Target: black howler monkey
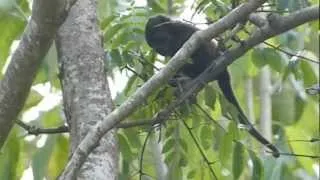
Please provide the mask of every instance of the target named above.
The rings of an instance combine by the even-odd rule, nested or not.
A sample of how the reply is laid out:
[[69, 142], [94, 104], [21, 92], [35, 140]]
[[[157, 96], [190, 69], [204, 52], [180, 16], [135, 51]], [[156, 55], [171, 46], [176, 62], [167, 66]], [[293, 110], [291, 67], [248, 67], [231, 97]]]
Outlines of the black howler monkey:
[[[193, 33], [199, 30], [199, 29], [189, 24], [178, 21], [174, 21], [167, 17], [162, 15], [150, 17], [146, 25], [145, 32], [145, 37], [148, 44], [151, 47], [157, 52], [162, 55], [172, 57], [182, 46], [190, 37]], [[250, 134], [255, 137], [258, 141], [267, 147], [273, 152], [273, 156], [278, 157], [279, 153], [278, 149], [260, 134], [253, 126], [248, 120], [242, 110], [233, 92], [230, 81], [230, 77], [227, 68], [216, 77], [211, 80], [217, 80], [218, 84], [227, 100], [235, 106], [239, 112], [239, 115], [238, 115], [240, 123], [246, 125]], [[205, 70], [213, 60], [217, 58], [219, 54], [217, 44], [212, 41], [202, 42], [200, 46], [191, 56], [192, 62], [184, 65], [179, 71], [188, 76], [192, 78], [195, 78]]]

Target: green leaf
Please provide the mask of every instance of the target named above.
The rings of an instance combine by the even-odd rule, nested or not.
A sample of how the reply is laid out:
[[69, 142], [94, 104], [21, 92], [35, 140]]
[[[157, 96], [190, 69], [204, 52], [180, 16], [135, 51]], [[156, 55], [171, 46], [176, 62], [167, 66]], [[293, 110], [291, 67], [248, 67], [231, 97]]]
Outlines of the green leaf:
[[126, 28], [123, 27], [127, 24], [123, 23], [119, 23], [117, 24], [116, 24], [110, 27], [108, 27], [104, 34], [104, 37], [105, 41], [112, 41], [113, 37], [120, 31]]
[[186, 141], [184, 140], [186, 139], [179, 138], [179, 144], [181, 147], [181, 148], [185, 154], [188, 150], [188, 146]]
[[110, 15], [112, 16], [109, 16], [103, 19], [101, 23], [100, 24], [101, 29], [105, 30], [104, 29], [117, 17], [114, 15]]
[[298, 78], [297, 77], [301, 77], [303, 75], [298, 75], [302, 73], [298, 71], [298, 66], [300, 61], [296, 61], [298, 60], [294, 61], [289, 61], [289, 62], [285, 68], [284, 73], [283, 71], [282, 81], [285, 81], [292, 72], [295, 75], [297, 79], [300, 79]]
[[305, 61], [300, 61], [300, 67], [303, 73], [303, 78], [305, 87], [307, 87], [312, 86], [312, 85], [317, 83], [318, 79], [316, 73], [315, 75], [315, 71], [318, 71], [318, 69], [314, 68], [312, 68], [310, 63]]
[[221, 109], [221, 111], [222, 115], [227, 116], [229, 112], [229, 103], [226, 99], [223, 94], [219, 94], [219, 101]]
[[137, 131], [136, 131], [133, 129], [127, 129], [124, 131], [123, 132], [125, 136], [123, 136], [127, 138], [129, 143], [130, 143], [130, 147], [137, 149], [141, 150], [140, 149], [142, 144], [140, 140], [139, 136], [137, 136]]
[[263, 180], [264, 178], [264, 170], [263, 165], [261, 161], [252, 150], [248, 150], [249, 155], [251, 160], [253, 164], [252, 178], [250, 179], [255, 180]]
[[280, 44], [283, 45], [288, 46], [286, 47], [294, 51], [299, 51], [301, 48], [301, 38], [299, 37], [300, 35], [299, 33], [293, 30], [289, 30], [291, 31], [288, 31], [284, 33], [277, 37], [280, 39]]
[[172, 136], [175, 130], [175, 127], [173, 126], [169, 126], [171, 127], [167, 127], [165, 132], [165, 136], [168, 137]]
[[19, 179], [23, 172], [25, 164], [23, 163], [25, 162], [22, 158], [23, 149], [21, 146], [20, 139], [21, 139], [18, 134], [17, 128], [13, 128], [11, 131], [5, 144], [1, 151], [0, 156], [0, 179], [3, 180]]
[[44, 83], [48, 81], [52, 82], [53, 81], [56, 79], [58, 79], [58, 71], [57, 58], [57, 54], [55, 46], [55, 44], [52, 44], [48, 52], [44, 58], [41, 64], [39, 71], [36, 76], [36, 77], [33, 82], [33, 84]]
[[153, 12], [158, 13], [166, 13], [166, 9], [163, 7], [162, 6], [157, 0], [151, 0], [153, 1], [148, 1], [148, 6], [150, 6], [152, 8]]
[[263, 55], [263, 50], [260, 48], [254, 48], [251, 53], [251, 59], [254, 65], [258, 67], [259, 68], [261, 68], [267, 64], [268, 63], [264, 60]]
[[295, 105], [294, 98], [295, 94], [292, 89], [284, 88], [283, 89], [280, 93], [277, 93], [272, 96], [272, 119], [280, 122], [283, 124], [288, 125], [294, 123], [294, 113], [295, 115], [294, 108], [294, 103]]
[[57, 136], [57, 138], [52, 155], [51, 155], [49, 163], [48, 171], [47, 171], [49, 179], [55, 179], [60, 175], [66, 164], [68, 159], [69, 151], [69, 138], [65, 137], [65, 136], [61, 134]]
[[182, 155], [179, 160], [179, 166], [182, 167], [186, 167], [188, 164], [188, 159], [182, 152]]
[[239, 179], [240, 176], [244, 168], [245, 162], [245, 158], [244, 156], [245, 150], [243, 146], [240, 142], [236, 142], [236, 143], [233, 150], [233, 161], [232, 165], [233, 175], [234, 179]]
[[272, 69], [278, 72], [282, 72], [283, 68], [284, 70], [285, 63], [283, 59], [281, 57], [279, 53], [275, 50], [271, 48], [255, 48], [252, 52], [252, 57], [251, 57], [253, 64], [260, 68], [268, 64]]
[[201, 127], [200, 134], [200, 140], [201, 144], [204, 149], [208, 149], [212, 146], [213, 138], [213, 131], [212, 126], [205, 125]]
[[305, 106], [306, 104], [305, 100], [303, 100], [300, 96], [296, 95], [295, 97], [294, 104], [295, 107], [293, 108], [295, 109], [294, 114], [294, 120], [296, 121], [300, 120], [301, 117], [304, 111]]
[[127, 138], [122, 133], [118, 133], [118, 137], [119, 145], [122, 155], [123, 159], [125, 157], [127, 161], [130, 161], [132, 156], [131, 148]]
[[231, 157], [232, 147], [232, 141], [233, 139], [232, 134], [231, 132], [227, 132], [223, 137], [221, 143], [222, 141], [222, 143], [219, 150], [219, 158], [222, 164], [226, 164], [230, 158]]
[[171, 151], [167, 153], [166, 152], [165, 160], [164, 160], [166, 164], [173, 164], [171, 162], [175, 160], [177, 157], [177, 156], [176, 152], [172, 151]]
[[206, 86], [204, 90], [204, 96], [205, 104], [213, 110], [215, 109], [215, 105], [214, 107], [216, 100], [216, 94], [214, 89], [210, 86]]
[[64, 122], [61, 118], [61, 108], [60, 106], [56, 106], [56, 107], [52, 109], [47, 112], [45, 112], [43, 116], [41, 118], [41, 124], [42, 124], [44, 128], [50, 128], [62, 125]]
[[[9, 54], [12, 43], [23, 31], [26, 24], [26, 21], [23, 19], [12, 15], [7, 12], [0, 11], [0, 40], [1, 38], [0, 45], [0, 69], [2, 69], [4, 65]], [[0, 78], [2, 76], [1, 72], [0, 74]]]
[[22, 111], [26, 111], [25, 110], [30, 108], [38, 104], [43, 98], [43, 96], [41, 95], [36, 91], [32, 89], [31, 90], [28, 96], [25, 104]]
[[35, 78], [34, 77], [33, 84], [35, 84], [44, 83], [48, 81], [49, 79], [48, 80], [48, 75], [45, 69], [46, 69], [45, 67], [46, 65], [42, 63], [39, 70], [38, 71]]
[[110, 56], [111, 58], [110, 60], [111, 66], [117, 65], [115, 66], [121, 67], [123, 64], [121, 55], [118, 49], [112, 49], [110, 52]]
[[173, 149], [175, 142], [176, 141], [172, 138], [171, 138], [167, 140], [164, 145], [162, 151], [162, 153], [166, 153], [170, 151], [172, 149]]
[[189, 171], [187, 177], [187, 179], [194, 179], [196, 174], [196, 170], [192, 169], [194, 170]]
[[32, 165], [33, 175], [35, 180], [40, 180], [44, 178], [47, 172], [47, 171], [49, 160], [53, 151], [54, 146], [56, 142], [56, 135], [52, 135], [47, 138], [44, 146], [37, 151], [33, 157], [32, 161]]

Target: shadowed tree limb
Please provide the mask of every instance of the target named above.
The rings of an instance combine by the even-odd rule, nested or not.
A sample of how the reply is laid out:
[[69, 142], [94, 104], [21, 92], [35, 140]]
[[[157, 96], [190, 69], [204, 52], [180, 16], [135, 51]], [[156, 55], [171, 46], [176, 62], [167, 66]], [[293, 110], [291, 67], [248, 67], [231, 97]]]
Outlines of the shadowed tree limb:
[[66, 18], [71, 7], [77, 0], [58, 0], [54, 1], [50, 0], [33, 0], [32, 15], [25, 29], [20, 41], [19, 45], [13, 54], [11, 61], [0, 84], [0, 150], [3, 145], [17, 117], [23, 106], [28, 95], [34, 78], [44, 57], [51, 46], [57, 30]]

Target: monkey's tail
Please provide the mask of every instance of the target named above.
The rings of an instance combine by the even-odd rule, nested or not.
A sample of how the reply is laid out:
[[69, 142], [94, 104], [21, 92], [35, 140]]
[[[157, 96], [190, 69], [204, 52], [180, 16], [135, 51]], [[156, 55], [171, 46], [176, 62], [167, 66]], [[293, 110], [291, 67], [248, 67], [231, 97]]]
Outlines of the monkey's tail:
[[236, 107], [239, 113], [239, 119], [240, 123], [246, 125], [249, 133], [257, 140], [268, 148], [272, 151], [272, 155], [276, 158], [280, 156], [279, 151], [279, 150], [256, 130], [252, 123], [248, 120], [246, 116], [242, 110], [236, 98], [232, 89], [231, 84], [229, 73], [226, 70], [219, 75], [218, 80], [218, 84], [221, 90], [228, 101]]

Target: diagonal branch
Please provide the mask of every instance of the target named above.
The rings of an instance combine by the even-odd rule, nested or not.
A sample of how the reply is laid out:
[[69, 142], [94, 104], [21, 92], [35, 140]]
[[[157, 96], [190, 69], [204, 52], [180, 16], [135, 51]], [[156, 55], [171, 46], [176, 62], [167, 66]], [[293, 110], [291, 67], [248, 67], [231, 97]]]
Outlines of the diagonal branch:
[[15, 121], [15, 120], [22, 108], [29, 92], [33, 80], [40, 65], [42, 60], [50, 47], [53, 39], [57, 30], [67, 16], [70, 8], [76, 0], [58, 0], [54, 1], [50, 0], [33, 0], [32, 15], [27, 25], [17, 49], [13, 55], [11, 61], [5, 74], [0, 83], [0, 148], [2, 147]]
[[[243, 4], [229, 13], [229, 14], [210, 26], [206, 30], [197, 32], [190, 38], [169, 62], [168, 65], [157, 74], [152, 77], [126, 101], [119, 107], [112, 112], [102, 121], [96, 124], [88, 133], [74, 152], [62, 175], [66, 179], [70, 179], [75, 176], [75, 173], [82, 165], [91, 151], [92, 151], [103, 135], [116, 126], [121, 121], [136, 110], [140, 106], [144, 103], [146, 98], [156, 89], [160, 87], [169, 77], [173, 76], [178, 69], [188, 60], [185, 58], [190, 56], [202, 40], [209, 39], [221, 33], [227, 29], [232, 27], [242, 20], [262, 4], [266, 1], [252, 0]], [[268, 23], [259, 29], [242, 45], [236, 48], [234, 48], [217, 59], [210, 69], [201, 75], [200, 79], [207, 74], [211, 74], [215, 75], [249, 50], [256, 45], [263, 42], [265, 40], [302, 24], [319, 18], [319, 6], [313, 6], [287, 16], [282, 17], [273, 15], [269, 17], [270, 26]], [[197, 78], [199, 85], [204, 83]], [[191, 88], [194, 89], [198, 89], [198, 86]], [[187, 92], [184, 96], [188, 96]]]
[[158, 73], [152, 77], [137, 91], [130, 97], [119, 107], [112, 112], [106, 117], [92, 128], [85, 137], [74, 152], [64, 171], [61, 176], [61, 179], [73, 179], [77, 171], [85, 161], [87, 157], [96, 146], [103, 135], [116, 126], [121, 121], [133, 112], [144, 103], [146, 98], [152, 94], [152, 92], [161, 86], [166, 82], [166, 80], [173, 76], [180, 67], [187, 63], [187, 58], [194, 52], [196, 48], [201, 42], [201, 40], [211, 39], [221, 33], [237, 24], [237, 22], [244, 20], [254, 11], [267, 0], [251, 0], [248, 2], [243, 4], [229, 13], [229, 14], [210, 26], [207, 30], [201, 31], [194, 34], [183, 46], [170, 61], [167, 66]]

